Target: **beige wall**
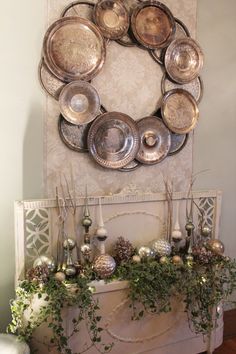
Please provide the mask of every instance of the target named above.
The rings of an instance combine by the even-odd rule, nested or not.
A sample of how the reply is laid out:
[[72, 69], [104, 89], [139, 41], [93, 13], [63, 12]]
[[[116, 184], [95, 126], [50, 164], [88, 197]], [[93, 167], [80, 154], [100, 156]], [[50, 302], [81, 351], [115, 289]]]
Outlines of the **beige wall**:
[[205, 88], [203, 100], [200, 106], [201, 115], [199, 125], [195, 131], [194, 152], [194, 168], [195, 172], [210, 169], [199, 177], [196, 184], [196, 188], [204, 189], [206, 188], [221, 189], [223, 192], [223, 204], [221, 224], [221, 238], [225, 244], [226, 248], [226, 253], [233, 257], [236, 257], [236, 46], [235, 42], [236, 34], [236, 0], [198, 0], [198, 39], [205, 53], [205, 64], [203, 72], [203, 77]]
[[[1, 74], [1, 86], [0, 90], [1, 114], [0, 144], [1, 166], [0, 183], [1, 187], [0, 218], [0, 330], [3, 330], [10, 317], [8, 303], [13, 294], [14, 268], [14, 228], [13, 203], [14, 199], [35, 198], [40, 198], [42, 194], [43, 120], [43, 97], [37, 80], [37, 66], [40, 55], [41, 46], [44, 30], [45, 8], [45, 0], [24, 0], [11, 2], [7, 1], [1, 4], [0, 38], [1, 48], [0, 62]], [[195, 172], [210, 168], [209, 172], [201, 175], [196, 184], [196, 188], [221, 188], [224, 193], [221, 235], [229, 255], [236, 256], [235, 232], [236, 228], [235, 202], [236, 192], [236, 160], [235, 156], [236, 144], [235, 134], [236, 128], [236, 50], [235, 42], [236, 34], [236, 0], [198, 0], [198, 39], [205, 52], [205, 66], [203, 74], [205, 85], [205, 92], [203, 101], [200, 106], [201, 112], [201, 118], [195, 134], [194, 163]]]

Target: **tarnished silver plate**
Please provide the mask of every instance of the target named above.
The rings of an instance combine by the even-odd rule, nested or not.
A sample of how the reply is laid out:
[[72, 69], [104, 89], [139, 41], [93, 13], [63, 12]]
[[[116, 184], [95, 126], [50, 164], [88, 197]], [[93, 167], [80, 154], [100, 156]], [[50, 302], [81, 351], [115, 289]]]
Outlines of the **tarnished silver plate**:
[[[138, 43], [133, 35], [132, 30], [129, 28], [127, 33], [121, 38], [117, 40], [118, 43], [124, 46], [130, 47], [138, 45], [136, 44]], [[139, 4], [139, 0], [126, 0], [124, 4], [126, 7], [128, 11], [129, 15], [130, 18], [132, 13], [132, 12], [137, 5]]]
[[203, 53], [199, 45], [196, 41], [191, 38], [180, 38], [174, 40], [168, 47], [165, 54], [165, 67], [168, 74], [171, 79], [178, 83], [182, 84], [187, 83], [193, 80], [198, 76], [201, 69], [203, 65]]
[[163, 48], [168, 46], [172, 40], [174, 36], [176, 27], [174, 18], [168, 7], [162, 3], [158, 1], [153, 0], [149, 0], [141, 3], [136, 7], [132, 13], [131, 20], [131, 27], [134, 35], [138, 42], [147, 48], [152, 49]]
[[201, 77], [199, 76], [193, 80], [189, 83], [183, 84], [182, 85], [174, 82], [170, 80], [166, 74], [165, 72], [162, 78], [161, 85], [162, 94], [164, 95], [167, 92], [173, 89], [177, 88], [181, 88], [189, 92], [195, 99], [198, 104], [201, 100], [203, 95], [203, 83]]
[[89, 124], [79, 125], [75, 125], [70, 123], [61, 115], [60, 114], [58, 121], [58, 128], [61, 139], [66, 145], [69, 148], [75, 151], [80, 152], [88, 152], [87, 141], [87, 136], [91, 123]]
[[69, 82], [75, 80], [89, 80], [96, 76], [100, 70], [105, 60], [105, 55], [106, 51], [104, 39], [99, 30], [93, 23], [85, 19], [78, 17], [63, 17], [52, 24], [47, 31], [44, 38], [43, 47], [44, 58], [47, 66], [54, 75], [64, 82]]
[[96, 90], [90, 83], [82, 81], [73, 81], [65, 86], [62, 90], [59, 97], [59, 102], [60, 110], [64, 118], [73, 124], [80, 125], [86, 124], [90, 122], [98, 115], [100, 108], [100, 99], [98, 94]]
[[124, 172], [131, 172], [137, 169], [137, 168], [141, 166], [140, 162], [138, 162], [138, 161], [134, 159], [133, 161], [132, 161], [127, 165], [119, 169], [119, 171]]
[[168, 153], [169, 156], [173, 155], [177, 153], [183, 149], [187, 142], [188, 138], [188, 134], [179, 134], [171, 133], [171, 144], [170, 149]]
[[150, 116], [140, 119], [137, 123], [138, 127], [141, 141], [140, 148], [137, 154], [136, 159], [141, 163], [150, 165], [158, 163], [162, 161], [167, 155], [169, 151], [171, 144], [171, 134], [168, 128], [164, 125], [163, 121], [155, 116]]
[[39, 64], [39, 72], [38, 70], [39, 76], [39, 80], [41, 84], [41, 85], [45, 92], [56, 100], [58, 100], [60, 95], [61, 91], [65, 85], [66, 84], [53, 75], [47, 67], [43, 59], [42, 58]]
[[109, 112], [100, 116], [93, 122], [88, 134], [88, 145], [89, 151], [97, 163], [104, 167], [112, 169], [119, 169], [129, 164], [135, 157], [138, 151], [140, 142], [139, 139], [139, 135], [137, 126], [135, 122], [132, 118], [125, 114], [117, 112]]
[[[187, 28], [183, 22], [177, 18], [175, 18], [176, 29], [173, 40], [179, 38], [191, 37], [190, 36], [190, 34]], [[158, 64], [163, 65], [164, 65], [164, 60], [165, 50], [161, 49], [157, 49], [153, 50], [149, 50], [151, 55]]]
[[122, 37], [127, 33], [129, 26], [129, 14], [127, 10], [122, 1], [118, 0], [99, 0], [94, 9], [94, 18], [95, 22], [98, 26], [104, 37], [111, 39], [118, 39]]
[[61, 17], [69, 17], [78, 16], [80, 17], [88, 20], [91, 21], [93, 20], [93, 15], [94, 3], [89, 1], [86, 1], [80, 0], [71, 3], [67, 6], [64, 9], [61, 15]]
[[173, 132], [179, 134], [185, 134], [193, 130], [198, 120], [199, 116], [199, 112], [198, 107], [196, 101], [192, 95], [188, 92], [182, 89], [174, 89], [167, 92], [164, 96], [162, 100], [161, 109], [163, 120], [168, 128]]

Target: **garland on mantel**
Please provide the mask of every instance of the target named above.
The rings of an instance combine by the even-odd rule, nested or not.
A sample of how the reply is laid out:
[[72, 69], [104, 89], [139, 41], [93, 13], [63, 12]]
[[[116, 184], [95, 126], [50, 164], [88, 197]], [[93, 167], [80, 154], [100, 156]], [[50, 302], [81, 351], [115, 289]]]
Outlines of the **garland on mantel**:
[[[107, 280], [129, 280], [130, 317], [133, 320], [137, 320], [145, 316], [145, 312], [157, 314], [171, 311], [171, 300], [174, 295], [184, 302], [191, 329], [206, 336], [217, 326], [218, 304], [227, 299], [236, 288], [236, 261], [222, 255], [216, 255], [203, 259], [196, 254], [191, 262], [186, 259], [181, 263], [173, 263], [173, 257], [166, 257], [165, 262], [161, 263], [154, 259], [147, 259], [137, 263], [132, 260], [120, 262], [115, 273]], [[91, 266], [85, 267], [81, 273], [70, 281], [60, 282], [42, 266], [35, 268], [28, 273], [28, 279], [21, 282], [16, 291], [16, 299], [11, 302], [12, 321], [8, 328], [9, 332], [17, 334], [19, 338], [29, 342], [33, 339], [35, 329], [44, 323], [51, 329], [50, 342], [44, 343], [49, 348], [55, 346], [60, 353], [71, 354], [73, 353], [70, 347], [70, 338], [80, 331], [81, 322], [86, 323], [90, 340], [90, 343], [81, 343], [80, 352], [75, 354], [83, 354], [92, 347], [96, 347], [99, 353], [111, 352], [114, 343], [104, 344], [102, 337], [103, 328], [100, 326], [101, 318], [99, 314], [99, 303], [93, 298], [94, 288], [90, 286], [90, 282], [97, 278]], [[71, 333], [64, 333], [62, 310], [69, 306], [75, 306], [78, 310], [72, 321]], [[38, 299], [42, 300], [41, 306], [36, 311], [34, 302]]]

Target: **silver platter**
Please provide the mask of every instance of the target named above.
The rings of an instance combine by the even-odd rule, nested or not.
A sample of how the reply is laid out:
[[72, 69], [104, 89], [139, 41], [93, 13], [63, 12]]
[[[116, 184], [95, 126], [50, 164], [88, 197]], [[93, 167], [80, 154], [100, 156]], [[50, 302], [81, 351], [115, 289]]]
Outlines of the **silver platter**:
[[89, 1], [76, 1], [72, 3], [71, 3], [67, 6], [64, 9], [61, 15], [61, 17], [65, 17], [78, 16], [80, 17], [88, 20], [91, 21], [93, 20], [93, 15], [94, 3], [93, 3]]
[[46, 65], [56, 77], [65, 82], [69, 82], [75, 80], [90, 80], [96, 76], [104, 64], [106, 51], [105, 43], [104, 39], [99, 30], [92, 22], [77, 16], [78, 17], [65, 17], [61, 18], [52, 24], [47, 31], [44, 37], [43, 48], [43, 54]]
[[62, 90], [59, 97], [59, 102], [60, 110], [64, 118], [69, 122], [73, 124], [79, 125], [86, 124], [90, 122], [98, 115], [100, 107], [100, 99], [98, 94], [96, 90], [90, 83], [83, 81], [73, 81], [65, 86]]
[[135, 157], [138, 151], [140, 142], [139, 139], [139, 135], [137, 125], [133, 119], [127, 115], [119, 112], [108, 112], [98, 117], [93, 123], [88, 134], [88, 147], [90, 153], [97, 163], [106, 168], [115, 169], [119, 169], [129, 164]]
[[190, 38], [180, 38], [174, 40], [168, 47], [165, 54], [165, 67], [168, 74], [170, 78], [174, 81], [178, 83], [183, 84], [187, 83], [193, 80], [198, 76], [201, 69], [203, 65], [203, 54], [202, 50], [199, 45], [194, 39]]
[[53, 75], [47, 67], [43, 59], [44, 58], [42, 58], [39, 64], [39, 72], [38, 70], [39, 75], [39, 79], [42, 87], [46, 93], [56, 100], [58, 100], [60, 94], [62, 90], [65, 85], [66, 84]]
[[61, 139], [65, 144], [67, 147], [75, 151], [80, 152], [88, 152], [87, 141], [87, 135], [91, 124], [81, 125], [75, 125], [70, 123], [61, 115], [60, 114], [58, 121], [58, 129]]
[[[175, 17], [176, 30], [173, 39], [183, 38], [188, 37], [190, 37], [190, 35], [189, 31], [186, 26], [182, 21]], [[164, 65], [164, 60], [165, 50], [161, 49], [157, 49], [153, 50], [149, 50], [151, 55], [158, 64], [163, 65]]]
[[179, 134], [171, 133], [171, 144], [170, 149], [168, 153], [168, 156], [170, 156], [174, 155], [183, 149], [187, 142], [189, 134]]
[[163, 121], [155, 116], [150, 116], [141, 119], [137, 123], [139, 131], [141, 142], [140, 148], [136, 157], [138, 161], [144, 164], [152, 165], [161, 162], [168, 154], [171, 144], [171, 134], [168, 128], [164, 125]]
[[127, 165], [119, 169], [119, 171], [124, 172], [131, 172], [137, 169], [137, 168], [141, 166], [140, 162], [138, 162], [138, 161], [134, 159], [133, 161], [132, 161]]
[[203, 82], [200, 76], [199, 76], [190, 82], [182, 85], [174, 82], [170, 80], [166, 74], [165, 72], [162, 78], [161, 85], [162, 94], [164, 95], [169, 91], [177, 88], [181, 88], [189, 92], [195, 99], [198, 104], [201, 100], [203, 95]]

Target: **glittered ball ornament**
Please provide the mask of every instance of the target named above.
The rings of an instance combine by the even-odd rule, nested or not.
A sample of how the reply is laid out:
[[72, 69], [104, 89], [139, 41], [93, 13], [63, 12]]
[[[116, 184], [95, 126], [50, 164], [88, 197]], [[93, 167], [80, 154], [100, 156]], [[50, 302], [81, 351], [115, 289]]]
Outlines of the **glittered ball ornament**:
[[219, 240], [213, 239], [207, 241], [207, 247], [215, 254], [219, 255], [223, 255], [224, 251], [225, 248], [223, 243]]
[[169, 256], [171, 253], [171, 246], [169, 242], [167, 240], [163, 239], [159, 239], [155, 241], [154, 241], [152, 245], [152, 249], [156, 254], [156, 255], [160, 257], [165, 256]]
[[54, 257], [47, 255], [40, 255], [40, 256], [36, 258], [33, 264], [33, 267], [41, 266], [46, 265], [48, 269], [50, 272], [54, 272], [56, 268], [56, 263]]
[[116, 268], [116, 263], [114, 259], [114, 258], [107, 254], [102, 254], [95, 259], [94, 264], [94, 269], [100, 278], [104, 279], [112, 275]]

